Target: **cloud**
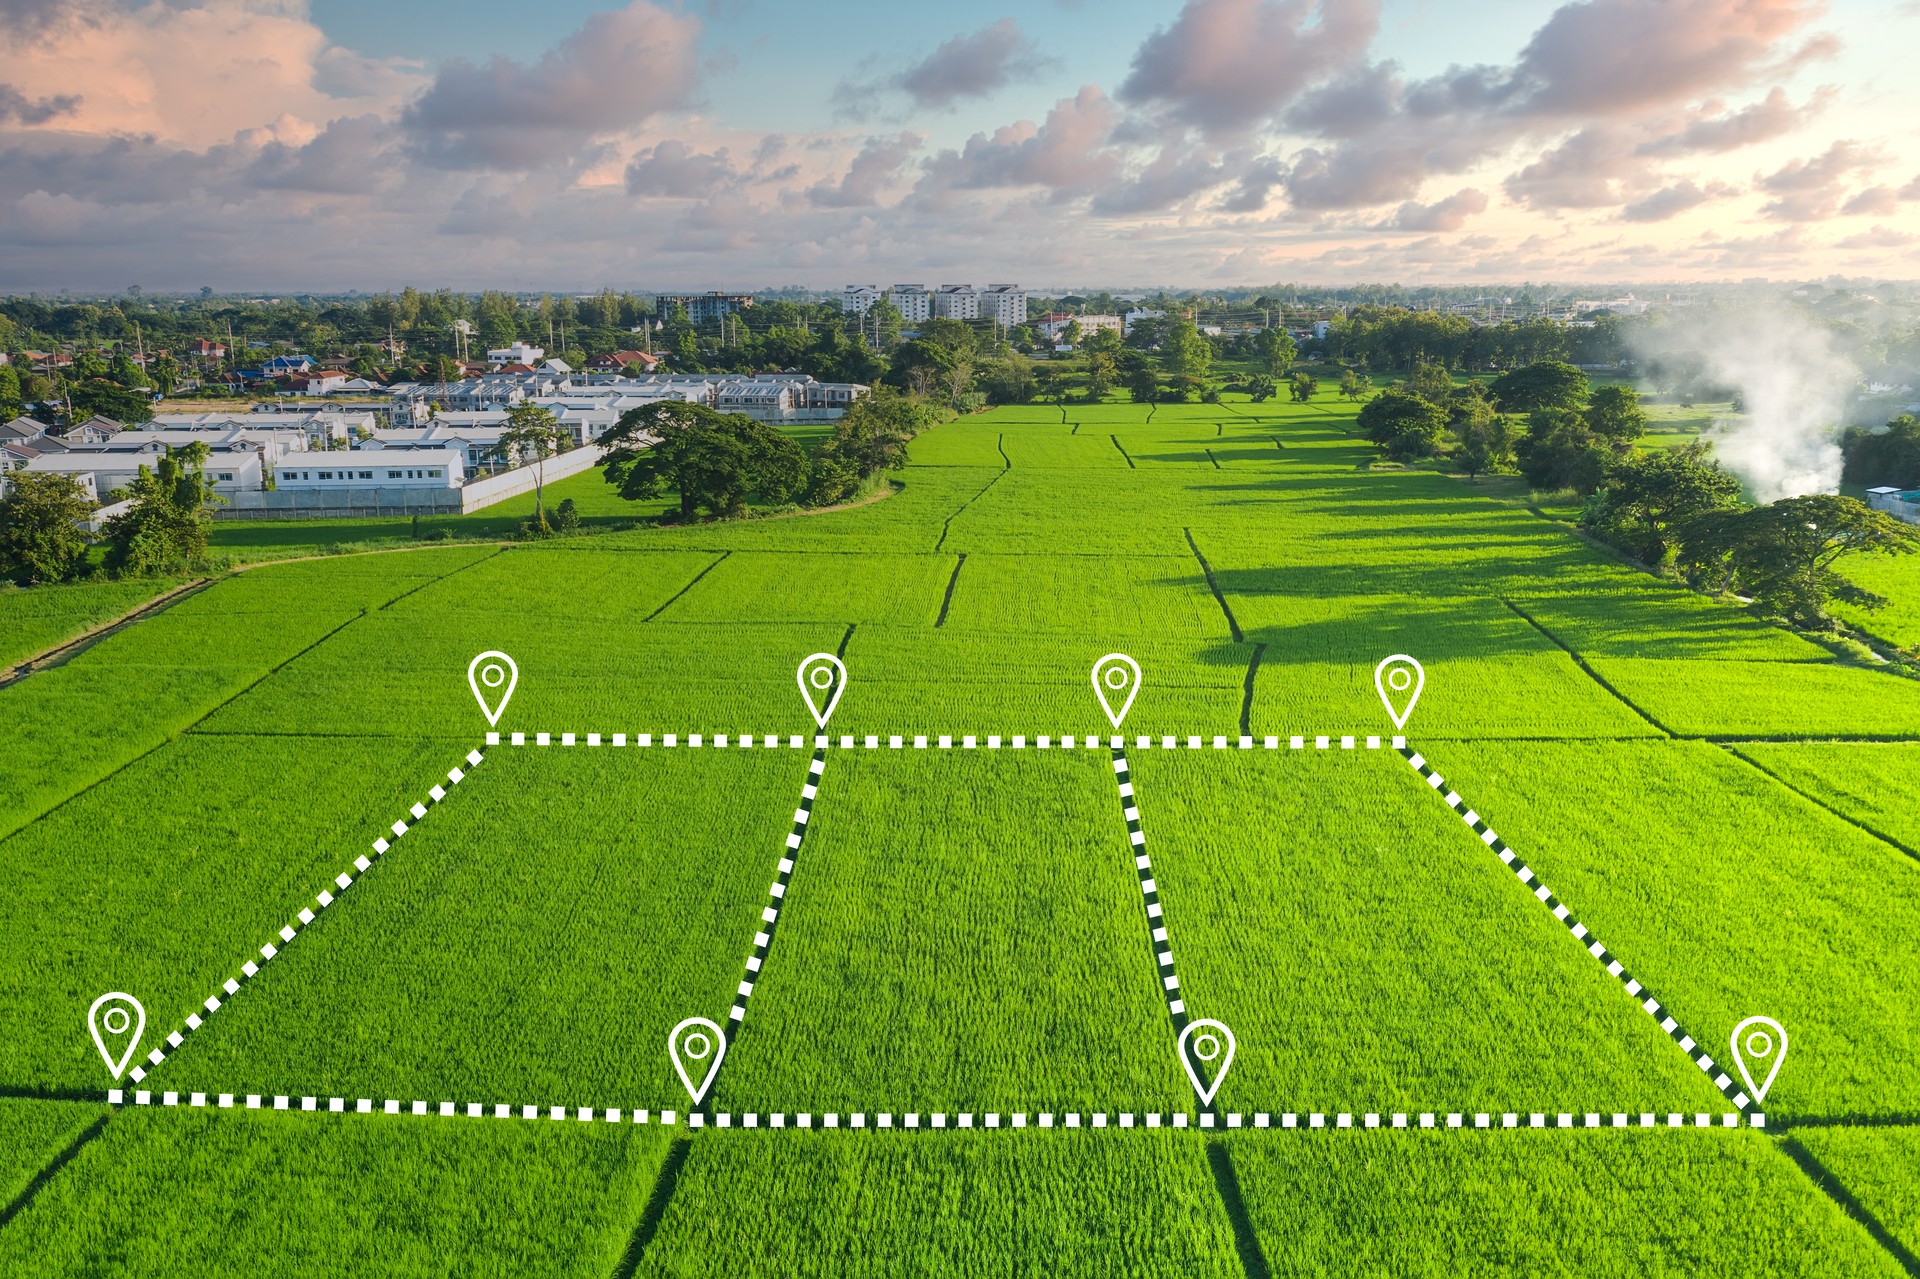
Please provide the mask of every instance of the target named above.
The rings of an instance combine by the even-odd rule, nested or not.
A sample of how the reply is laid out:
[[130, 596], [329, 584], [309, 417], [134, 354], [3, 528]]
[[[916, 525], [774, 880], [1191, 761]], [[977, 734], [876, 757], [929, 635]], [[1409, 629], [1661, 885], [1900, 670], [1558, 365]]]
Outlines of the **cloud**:
[[1175, 22], [1150, 34], [1135, 53], [1130, 71], [1117, 93], [1120, 100], [1134, 106], [1160, 108], [1174, 121], [1217, 135], [1236, 135], [1277, 115], [1306, 88], [1363, 55], [1379, 24], [1378, 0], [1329, 0], [1317, 10], [1306, 0], [1188, 0]]
[[1622, 210], [1623, 220], [1634, 222], [1655, 222], [1667, 220], [1713, 200], [1736, 194], [1735, 189], [1722, 183], [1709, 183], [1704, 189], [1690, 178], [1660, 189], [1639, 200], [1629, 204]]
[[1772, 173], [1758, 178], [1758, 187], [1776, 197], [1762, 208], [1763, 215], [1777, 220], [1799, 222], [1820, 220], [1833, 215], [1842, 188], [1852, 173], [1878, 164], [1884, 158], [1878, 150], [1851, 140], [1841, 140], [1834, 143], [1820, 156], [1791, 161]]
[[1395, 230], [1427, 232], [1450, 232], [1460, 230], [1471, 216], [1484, 212], [1489, 202], [1484, 193], [1473, 188], [1464, 188], [1437, 202], [1423, 205], [1413, 200], [1401, 205], [1388, 225]]
[[708, 197], [733, 184], [736, 174], [724, 147], [713, 153], [697, 153], [682, 142], [670, 138], [637, 155], [624, 171], [625, 188], [633, 195], [684, 198]]
[[1920, 236], [1876, 224], [1869, 231], [1854, 234], [1837, 242], [1837, 247], [1844, 249], [1885, 249], [1906, 247], [1920, 241]]
[[375, 160], [390, 145], [395, 136], [391, 125], [379, 116], [371, 114], [337, 119], [305, 145], [290, 146], [277, 140], [268, 143], [246, 174], [249, 183], [265, 189], [305, 191], [320, 194], [364, 194], [380, 190], [388, 176], [387, 166]]
[[1887, 216], [1897, 212], [1900, 201], [1899, 195], [1891, 188], [1884, 186], [1874, 186], [1862, 190], [1847, 200], [1841, 210], [1842, 215], [1855, 216], [1860, 215]]
[[444, 64], [429, 87], [405, 107], [400, 125], [413, 139], [418, 158], [445, 168], [527, 170], [561, 162], [594, 136], [633, 128], [657, 113], [688, 105], [697, 79], [699, 20], [638, 0], [624, 9], [591, 14], [578, 29], [531, 64], [496, 55], [483, 66], [461, 59]]
[[852, 161], [846, 174], [837, 182], [825, 181], [808, 188], [806, 195], [809, 202], [817, 208], [836, 209], [871, 207], [877, 204], [880, 192], [892, 182], [925, 140], [920, 134], [903, 132], [895, 136], [870, 138]]
[[974, 134], [960, 151], [944, 150], [927, 162], [927, 173], [916, 190], [916, 197], [926, 199], [943, 190], [1039, 186], [1058, 192], [1081, 192], [1108, 182], [1119, 171], [1119, 154], [1107, 146], [1118, 112], [1097, 86], [1086, 85], [1073, 97], [1058, 100], [1040, 125], [1023, 120], [996, 130], [992, 135]]
[[934, 53], [902, 74], [897, 85], [921, 107], [949, 107], [961, 98], [986, 96], [1012, 82], [1015, 76], [1037, 71], [1044, 62], [1034, 45], [1022, 34], [1013, 18], [1004, 18], [970, 35], [956, 36], [942, 43]]
[[1228, 176], [1224, 166], [1207, 154], [1170, 143], [1140, 170], [1096, 193], [1089, 210], [1096, 215], [1111, 217], [1161, 212], [1218, 185]]
[[1678, 131], [1641, 145], [1637, 150], [1644, 155], [1674, 155], [1700, 152], [1720, 153], [1774, 139], [1804, 126], [1830, 102], [1834, 92], [1831, 88], [1821, 89], [1806, 106], [1796, 108], [1791, 105], [1783, 88], [1774, 87], [1762, 101], [1739, 110], [1697, 119]]
[[31, 100], [8, 83], [0, 83], [0, 125], [15, 123], [30, 126], [44, 124], [59, 117], [73, 114], [81, 102], [80, 96], [65, 94]]

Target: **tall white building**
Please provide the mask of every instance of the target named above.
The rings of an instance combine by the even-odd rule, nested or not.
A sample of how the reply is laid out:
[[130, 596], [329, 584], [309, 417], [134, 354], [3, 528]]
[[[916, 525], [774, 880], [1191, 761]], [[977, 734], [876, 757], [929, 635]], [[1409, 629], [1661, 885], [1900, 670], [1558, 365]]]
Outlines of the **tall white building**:
[[858, 285], [848, 284], [844, 289], [842, 301], [842, 313], [864, 315], [881, 298], [881, 292], [876, 285]]
[[940, 285], [933, 298], [934, 317], [961, 320], [973, 320], [979, 318], [979, 295], [971, 285]]
[[980, 317], [993, 320], [1007, 328], [1023, 324], [1027, 321], [1027, 295], [1019, 286], [1008, 284], [991, 284], [979, 294], [978, 309]]
[[925, 323], [933, 316], [932, 296], [923, 285], [895, 284], [889, 291], [889, 300], [900, 313], [904, 324], [911, 326]]

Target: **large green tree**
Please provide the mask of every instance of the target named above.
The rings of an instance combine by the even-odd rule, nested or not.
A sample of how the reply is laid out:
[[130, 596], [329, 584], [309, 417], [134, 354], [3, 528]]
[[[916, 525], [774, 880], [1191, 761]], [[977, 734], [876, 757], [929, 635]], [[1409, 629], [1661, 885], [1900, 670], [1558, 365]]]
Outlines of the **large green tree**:
[[78, 478], [66, 474], [17, 471], [7, 476], [0, 499], [0, 574], [19, 584], [28, 585], [65, 581], [79, 574], [86, 564], [88, 542], [80, 527], [93, 508]]
[[917, 398], [882, 387], [856, 401], [836, 423], [834, 435], [819, 446], [810, 466], [809, 499], [820, 505], [840, 501], [857, 491], [861, 484], [882, 471], [902, 469], [906, 464], [906, 445], [913, 437], [945, 416], [941, 409]]
[[152, 469], [143, 464], [123, 495], [133, 503], [128, 510], [109, 519], [104, 530], [108, 548], [105, 564], [109, 569], [133, 575], [156, 575], [200, 560], [205, 556], [210, 504], [220, 501], [204, 472], [209, 450], [203, 442], [168, 450]]
[[1268, 327], [1254, 334], [1252, 343], [1255, 354], [1255, 366], [1262, 373], [1273, 379], [1282, 379], [1287, 376], [1298, 354], [1296, 346], [1291, 337], [1283, 328]]
[[1843, 480], [1873, 487], [1890, 486], [1906, 489], [1920, 488], [1920, 419], [1911, 414], [1903, 414], [1888, 422], [1885, 428], [1876, 430], [1850, 429], [1843, 439]]
[[1705, 514], [1737, 508], [1742, 490], [1738, 479], [1720, 468], [1711, 458], [1711, 446], [1701, 441], [1678, 448], [1647, 450], [1628, 454], [1614, 464], [1583, 515], [1582, 523], [1590, 532], [1655, 567], [1666, 564], [1677, 550], [1679, 530]]
[[1448, 430], [1454, 440], [1453, 459], [1471, 479], [1486, 473], [1499, 471], [1513, 463], [1516, 432], [1508, 415], [1495, 412], [1487, 400], [1477, 395], [1456, 396], [1448, 407]]
[[1644, 434], [1647, 426], [1647, 416], [1640, 406], [1638, 391], [1625, 386], [1609, 385], [1597, 388], [1592, 392], [1584, 416], [1588, 429], [1595, 435], [1620, 448], [1629, 446]]
[[1402, 461], [1431, 456], [1436, 452], [1447, 421], [1446, 411], [1425, 398], [1396, 388], [1385, 391], [1368, 402], [1360, 411], [1357, 422], [1370, 440], [1381, 447], [1389, 458]]
[[723, 414], [703, 404], [664, 401], [627, 412], [597, 441], [609, 449], [602, 463], [603, 474], [624, 499], [639, 500], [655, 497], [668, 487], [678, 492], [682, 520], [691, 520], [702, 510], [716, 517], [739, 515], [754, 495], [774, 503], [789, 501], [803, 490], [807, 476], [806, 457], [796, 442], [772, 427], [738, 414]]
[[1588, 495], [1598, 487], [1616, 457], [1614, 448], [1592, 435], [1578, 409], [1543, 407], [1529, 413], [1526, 432], [1515, 445], [1520, 470], [1534, 489], [1553, 491], [1569, 489]]
[[517, 466], [532, 464], [535, 468], [536, 511], [533, 520], [534, 531], [544, 534], [550, 531], [544, 508], [544, 461], [564, 448], [568, 437], [558, 424], [557, 416], [552, 409], [526, 400], [509, 408], [500, 444], [507, 456]]
[[1920, 529], [1848, 496], [1817, 494], [1780, 500], [1765, 506], [1707, 514], [1692, 521], [1682, 530], [1682, 562], [1697, 576], [1751, 598], [1757, 611], [1807, 630], [1830, 630], [1835, 625], [1827, 606], [1836, 601], [1870, 609], [1884, 605], [1888, 600], [1851, 582], [1833, 568], [1845, 556], [1868, 553], [1905, 554], [1920, 549]]
[[1543, 408], [1574, 409], [1587, 399], [1590, 385], [1585, 373], [1571, 365], [1557, 360], [1536, 362], [1502, 375], [1492, 383], [1494, 399], [1502, 409], [1509, 412], [1529, 412]]

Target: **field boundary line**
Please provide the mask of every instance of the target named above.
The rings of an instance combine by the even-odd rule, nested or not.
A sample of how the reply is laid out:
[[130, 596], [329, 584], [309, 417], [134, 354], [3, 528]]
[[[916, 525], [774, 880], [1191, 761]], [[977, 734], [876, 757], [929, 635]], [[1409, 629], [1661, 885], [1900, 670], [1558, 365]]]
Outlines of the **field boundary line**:
[[[489, 731], [484, 738], [487, 746], [577, 749], [647, 749], [990, 750], [1119, 750], [1127, 747], [1129, 739], [1125, 735], [926, 734], [841, 734], [837, 736], [771, 733], [641, 732], [636, 733]], [[1240, 735], [1135, 735], [1131, 748], [1139, 750], [1361, 750], [1398, 749], [1404, 739], [1355, 734]], [[271, 735], [250, 733], [232, 736]]]
[[1229, 627], [1233, 643], [1245, 643], [1245, 636], [1219, 586], [1211, 566], [1197, 544], [1189, 527], [1183, 527], [1183, 534], [1196, 560], [1201, 568], [1207, 585], [1222, 610]]
[[[185, 1043], [185, 1035], [197, 1031], [250, 981], [309, 925], [318, 917], [312, 907], [303, 907], [292, 922], [282, 926], [277, 935], [280, 945], [270, 941], [260, 946], [258, 962], [249, 958], [241, 967], [239, 976], [226, 979], [217, 994], [208, 997], [201, 1005], [207, 1015], [205, 1019], [197, 1012], [189, 1014], [182, 1027], [170, 1032], [163, 1043], [149, 1052], [143, 1065], [133, 1067], [128, 1076], [135, 1084], [143, 1081], [151, 1068], [157, 1068]], [[392, 840], [383, 835], [372, 842], [371, 849], [375, 858], [383, 857], [390, 848], [449, 794], [447, 788], [435, 783], [425, 801], [416, 801], [403, 816], [388, 827]], [[337, 874], [331, 882], [342, 894], [374, 865], [365, 853], [356, 857], [348, 870]], [[339, 899], [331, 890], [322, 889], [313, 899], [322, 911]], [[483, 751], [475, 747], [463, 759], [468, 768], [477, 767], [485, 757]], [[457, 765], [447, 773], [448, 786], [457, 786], [468, 774]]]
[[504, 544], [495, 547], [491, 554], [477, 557], [465, 565], [424, 581], [418, 585], [388, 600], [373, 611], [386, 611], [392, 609], [394, 605], [429, 587], [438, 585], [491, 560], [514, 548]]
[[941, 551], [950, 532], [952, 522], [962, 514], [970, 506], [981, 497], [1012, 469], [1009, 462], [1001, 472], [997, 473], [976, 493], [965, 501], [948, 516], [943, 523], [942, 533], [933, 550], [937, 552]]
[[1682, 1027], [1677, 1020], [1590, 931], [1489, 826], [1429, 764], [1422, 755], [1405, 745], [1398, 749], [1411, 767], [1480, 840], [1569, 932], [1659, 1026], [1739, 1112], [1745, 1113], [1755, 1104]]
[[1881, 832], [1835, 807], [1816, 795], [1792, 783], [1741, 750], [1734, 743], [1714, 742], [1720, 748], [1774, 782], [1873, 838], [1916, 860], [1920, 860], [1920, 851], [1887, 834]]
[[946, 588], [937, 618], [934, 624], [936, 628], [943, 627], [947, 619], [958, 580], [967, 558], [967, 552], [957, 552], [957, 561]]
[[1497, 596], [1501, 603], [1567, 654], [1587, 676], [1638, 716], [1670, 738], [1676, 738], [1680, 736], [1622, 693], [1592, 667], [1583, 656], [1507, 597]]
[[205, 577], [184, 583], [80, 634], [25, 658], [0, 671], [0, 690], [43, 670], [56, 669], [88, 649], [126, 628], [216, 584], [219, 578]]
[[100, 1135], [115, 1112], [110, 1111], [98, 1116], [93, 1123], [80, 1132], [45, 1165], [34, 1176], [12, 1201], [0, 1207], [0, 1229], [4, 1227], [29, 1206], [40, 1191], [72, 1161], [83, 1149]]
[[1883, 1223], [1804, 1145], [1790, 1137], [1784, 1137], [1777, 1144], [1803, 1174], [1831, 1199], [1847, 1216], [1865, 1229], [1874, 1240], [1911, 1276], [1920, 1276], [1920, 1259], [1886, 1229]]
[[1136, 465], [1134, 461], [1117, 438], [1117, 433], [1112, 433], [1109, 438], [1125, 460], [1130, 469], [1137, 469]]
[[1232, 1227], [1237, 1252], [1248, 1279], [1270, 1279], [1271, 1270], [1252, 1222], [1227, 1145], [1219, 1140], [1207, 1143], [1207, 1157], [1218, 1194]]
[[[1251, 714], [1255, 693], [1257, 673], [1267, 647], [1266, 643], [1262, 642], [1254, 645], [1243, 687], [1243, 698], [1239, 724], [1241, 735], [1251, 737]], [[1377, 741], [1377, 738], [1369, 738], [1370, 743]]]
[[718, 551], [715, 559], [705, 566], [667, 600], [641, 620], [643, 624], [653, 621], [663, 613], [695, 586], [710, 572], [733, 554], [731, 549]]
[[1146, 920], [1157, 966], [1156, 971], [1176, 1038], [1185, 1030], [1189, 1021], [1173, 957], [1162, 903], [1147, 848], [1128, 760], [1123, 746], [1116, 745], [1111, 748], [1112, 768], [1139, 887], [1142, 893]]
[[[749, 1000], [756, 987], [776, 933], [797, 860], [811, 820], [811, 812], [824, 770], [826, 746], [816, 744], [789, 831], [776, 867], [776, 875], [768, 891], [768, 902], [761, 910], [759, 927], [754, 935], [751, 953], [745, 963], [744, 975], [736, 988], [725, 1031], [729, 1043], [735, 1039], [743, 1026]], [[716, 1078], [707, 1085], [709, 1095]]]
[[1246, 1129], [1274, 1131], [1373, 1130], [1483, 1131], [1694, 1130], [1730, 1131], [1767, 1128], [1765, 1113], [1536, 1111], [1308, 1112], [1181, 1110], [1147, 1111], [754, 1111], [748, 1112], [467, 1102], [256, 1094], [113, 1089], [105, 1097], [109, 1105], [169, 1109], [227, 1109], [350, 1116], [490, 1119], [808, 1131], [915, 1131], [919, 1132], [1173, 1129], [1199, 1132]]
[[1214, 455], [1210, 447], [1206, 447], [1202, 450], [1207, 454], [1209, 460], [1217, 471], [1223, 469]]

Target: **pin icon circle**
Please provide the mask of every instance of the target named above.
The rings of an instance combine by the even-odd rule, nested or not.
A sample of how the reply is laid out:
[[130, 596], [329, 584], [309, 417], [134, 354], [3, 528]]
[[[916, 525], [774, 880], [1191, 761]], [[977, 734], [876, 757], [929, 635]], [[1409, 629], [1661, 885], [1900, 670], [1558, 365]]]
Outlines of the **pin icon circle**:
[[1129, 656], [1118, 653], [1111, 653], [1100, 658], [1094, 665], [1091, 675], [1093, 687], [1104, 711], [1115, 729], [1119, 729], [1139, 690], [1141, 679], [1140, 666]]
[[821, 652], [812, 654], [803, 659], [798, 668], [796, 676], [807, 707], [821, 729], [825, 728], [845, 689], [848, 679], [846, 668], [835, 654]]
[[[1209, 1018], [1190, 1022], [1179, 1036], [1178, 1047], [1181, 1063], [1203, 1106], [1210, 1106], [1234, 1059], [1236, 1044], [1233, 1034], [1224, 1023]], [[1202, 1072], [1208, 1069], [1212, 1072], [1211, 1082], [1207, 1080]]]
[[[1751, 1016], [1740, 1022], [1730, 1036], [1730, 1048], [1742, 1078], [1756, 1103], [1764, 1101], [1785, 1057], [1789, 1040], [1784, 1029], [1777, 1021], [1765, 1016]], [[1754, 1078], [1754, 1070], [1765, 1067], [1765, 1077], [1757, 1085]]]
[[468, 673], [469, 685], [490, 725], [496, 727], [517, 685], [517, 667], [509, 655], [496, 650], [490, 650], [477, 655], [470, 663]]
[[1396, 728], [1403, 729], [1424, 688], [1424, 669], [1418, 661], [1404, 654], [1396, 654], [1383, 659], [1376, 668], [1374, 675], [1376, 690]]
[[[669, 1034], [669, 1052], [675, 1069], [695, 1105], [699, 1105], [714, 1081], [726, 1050], [726, 1037], [717, 1023], [702, 1017], [690, 1017], [678, 1023]], [[705, 1069], [696, 1085], [693, 1073], [705, 1062]]]
[[88, 1020], [90, 1034], [114, 1079], [118, 1080], [131, 1061], [144, 1030], [146, 1018], [143, 1006], [131, 995], [121, 992], [111, 992], [98, 997], [89, 1009]]

